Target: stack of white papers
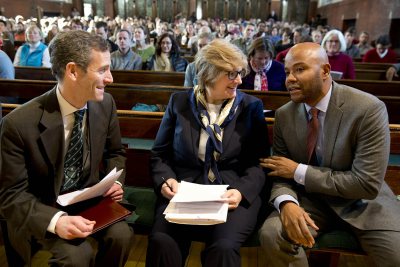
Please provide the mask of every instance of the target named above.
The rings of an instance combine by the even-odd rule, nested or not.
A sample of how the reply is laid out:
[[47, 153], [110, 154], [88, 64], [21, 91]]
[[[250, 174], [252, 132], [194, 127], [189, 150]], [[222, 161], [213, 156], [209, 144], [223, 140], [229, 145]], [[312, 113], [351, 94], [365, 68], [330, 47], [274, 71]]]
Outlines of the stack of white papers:
[[90, 187], [80, 190], [75, 191], [61, 195], [57, 199], [57, 203], [62, 206], [66, 206], [86, 200], [99, 196], [103, 195], [105, 192], [109, 190], [114, 183], [120, 176], [123, 171], [123, 168], [117, 172], [115, 167], [112, 171], [98, 183]]
[[228, 185], [204, 185], [186, 182], [182, 181], [179, 186], [179, 190], [171, 200], [164, 212], [166, 220], [173, 223], [197, 225], [212, 225], [226, 222], [228, 209], [228, 204], [221, 196], [226, 192]]

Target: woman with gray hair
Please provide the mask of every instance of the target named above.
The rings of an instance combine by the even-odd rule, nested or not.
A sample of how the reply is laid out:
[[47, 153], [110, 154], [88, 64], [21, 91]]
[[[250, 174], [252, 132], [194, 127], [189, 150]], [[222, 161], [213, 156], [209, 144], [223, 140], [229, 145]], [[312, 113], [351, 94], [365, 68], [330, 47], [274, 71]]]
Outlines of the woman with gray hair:
[[342, 33], [338, 30], [334, 29], [326, 33], [320, 45], [326, 50], [331, 68], [331, 74], [334, 79], [355, 79], [355, 71], [352, 59], [344, 53], [346, 50], [346, 42], [344, 37]]
[[[166, 266], [177, 267], [184, 266], [189, 251], [191, 239], [204, 241], [206, 245], [201, 257], [202, 266], [231, 267], [240, 266], [241, 262], [239, 250], [243, 243], [255, 228], [259, 210], [262, 204], [260, 194], [264, 187], [265, 175], [258, 165], [259, 158], [270, 153], [262, 103], [258, 98], [240, 92], [237, 88], [247, 70], [247, 60], [245, 55], [234, 45], [222, 39], [216, 39], [199, 51], [195, 60], [198, 73], [198, 85], [188, 91], [176, 93], [172, 95], [157, 135], [152, 151], [151, 165], [155, 191], [158, 196], [154, 225], [149, 238], [146, 260], [146, 266]], [[205, 226], [201, 225], [175, 224], [167, 221], [163, 213], [169, 202], [179, 189], [179, 182], [184, 181], [193, 183], [214, 185], [227, 184], [229, 189], [221, 196], [228, 204], [229, 210], [226, 223]]]

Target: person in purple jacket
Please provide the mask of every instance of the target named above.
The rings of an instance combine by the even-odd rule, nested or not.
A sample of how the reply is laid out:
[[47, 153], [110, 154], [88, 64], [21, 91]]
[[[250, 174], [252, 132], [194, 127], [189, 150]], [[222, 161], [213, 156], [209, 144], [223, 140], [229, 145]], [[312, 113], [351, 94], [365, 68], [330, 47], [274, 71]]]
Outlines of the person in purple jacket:
[[[268, 39], [264, 38], [256, 38], [252, 43], [248, 50], [249, 74], [242, 79], [242, 83], [238, 88], [245, 89], [249, 89], [271, 91], [286, 91], [285, 82], [286, 77], [283, 64], [275, 60], [273, 60], [275, 52], [272, 43], [270, 43]], [[267, 83], [263, 87], [263, 80], [266, 76]]]

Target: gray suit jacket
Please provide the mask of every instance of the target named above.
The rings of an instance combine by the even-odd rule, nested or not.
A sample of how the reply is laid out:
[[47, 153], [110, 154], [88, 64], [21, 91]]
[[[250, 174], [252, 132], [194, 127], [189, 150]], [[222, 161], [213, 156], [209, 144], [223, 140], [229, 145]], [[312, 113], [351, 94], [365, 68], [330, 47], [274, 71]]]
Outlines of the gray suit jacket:
[[[400, 206], [391, 190], [384, 181], [390, 146], [390, 141], [387, 111], [385, 105], [375, 97], [350, 87], [333, 82], [331, 98], [328, 107], [324, 124], [324, 136], [322, 162], [320, 166], [309, 166], [306, 173], [304, 186], [297, 185], [294, 181], [290, 182], [277, 178], [274, 184], [271, 196], [271, 201], [280, 195], [289, 194], [296, 198], [302, 206], [302, 197], [309, 197], [315, 200], [324, 202], [341, 218], [356, 228], [366, 230], [400, 230]], [[306, 142], [307, 138], [307, 122], [304, 104], [290, 102], [276, 111], [274, 131], [274, 154], [284, 156], [297, 162], [307, 164]]]
[[[0, 182], [0, 213], [7, 221], [10, 240], [13, 246], [26, 262], [30, 262], [30, 241], [34, 239], [38, 240], [46, 238], [47, 228], [52, 218], [59, 210], [55, 206], [55, 202], [59, 194], [64, 177], [63, 171], [64, 161], [64, 131], [62, 117], [54, 88], [45, 94], [36, 98], [12, 112], [3, 118], [1, 125], [0, 164], [1, 173]], [[103, 102], [88, 102], [88, 117], [87, 124], [90, 134], [90, 174], [85, 181], [84, 188], [97, 183], [101, 177], [99, 173], [99, 167], [102, 163], [106, 173], [116, 166], [118, 169], [125, 168], [125, 161], [124, 150], [121, 144], [121, 139], [115, 104], [111, 96], [105, 92]], [[124, 173], [119, 181], [124, 182]]]

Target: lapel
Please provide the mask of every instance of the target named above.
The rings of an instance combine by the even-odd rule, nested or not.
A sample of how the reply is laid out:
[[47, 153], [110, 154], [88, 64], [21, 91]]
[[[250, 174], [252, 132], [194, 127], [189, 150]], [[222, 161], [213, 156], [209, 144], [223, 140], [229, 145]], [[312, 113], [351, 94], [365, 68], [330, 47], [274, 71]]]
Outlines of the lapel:
[[229, 144], [232, 138], [234, 131], [236, 127], [236, 123], [238, 118], [238, 116], [242, 111], [244, 103], [244, 99], [238, 106], [234, 116], [232, 120], [228, 123], [224, 129], [223, 136], [222, 144], [223, 146], [223, 153], [227, 153], [226, 152], [230, 146]]
[[52, 166], [55, 177], [54, 182], [54, 189], [57, 196], [63, 179], [64, 150], [64, 131], [63, 122], [56, 94], [56, 86], [47, 94], [45, 98], [42, 117], [40, 120], [40, 129], [42, 129], [40, 135], [40, 141], [43, 145], [43, 150]]
[[307, 163], [308, 160], [307, 155], [307, 126], [308, 120], [307, 116], [306, 109], [303, 103], [299, 103], [301, 104], [297, 104], [296, 109], [294, 113], [295, 118], [294, 121], [295, 127], [293, 132], [295, 132], [297, 136], [295, 140], [301, 140], [294, 146], [298, 147], [298, 155], [301, 155], [299, 161], [302, 162]]
[[108, 126], [103, 125], [102, 121], [98, 121], [105, 116], [99, 115], [99, 105], [91, 101], [87, 102], [87, 124], [89, 135], [89, 145], [88, 149], [90, 150], [90, 166], [91, 174], [98, 172], [98, 166], [93, 165], [94, 159], [97, 155], [103, 155], [103, 151], [98, 144], [99, 133], [102, 133], [102, 129], [106, 129]]
[[324, 123], [324, 152], [322, 166], [327, 166], [331, 165], [331, 161], [332, 159], [334, 146], [336, 142], [339, 129], [343, 114], [341, 107], [344, 103], [344, 99], [340, 96], [340, 92], [338, 89], [339, 85], [337, 83], [333, 82], [331, 98], [328, 107]]

